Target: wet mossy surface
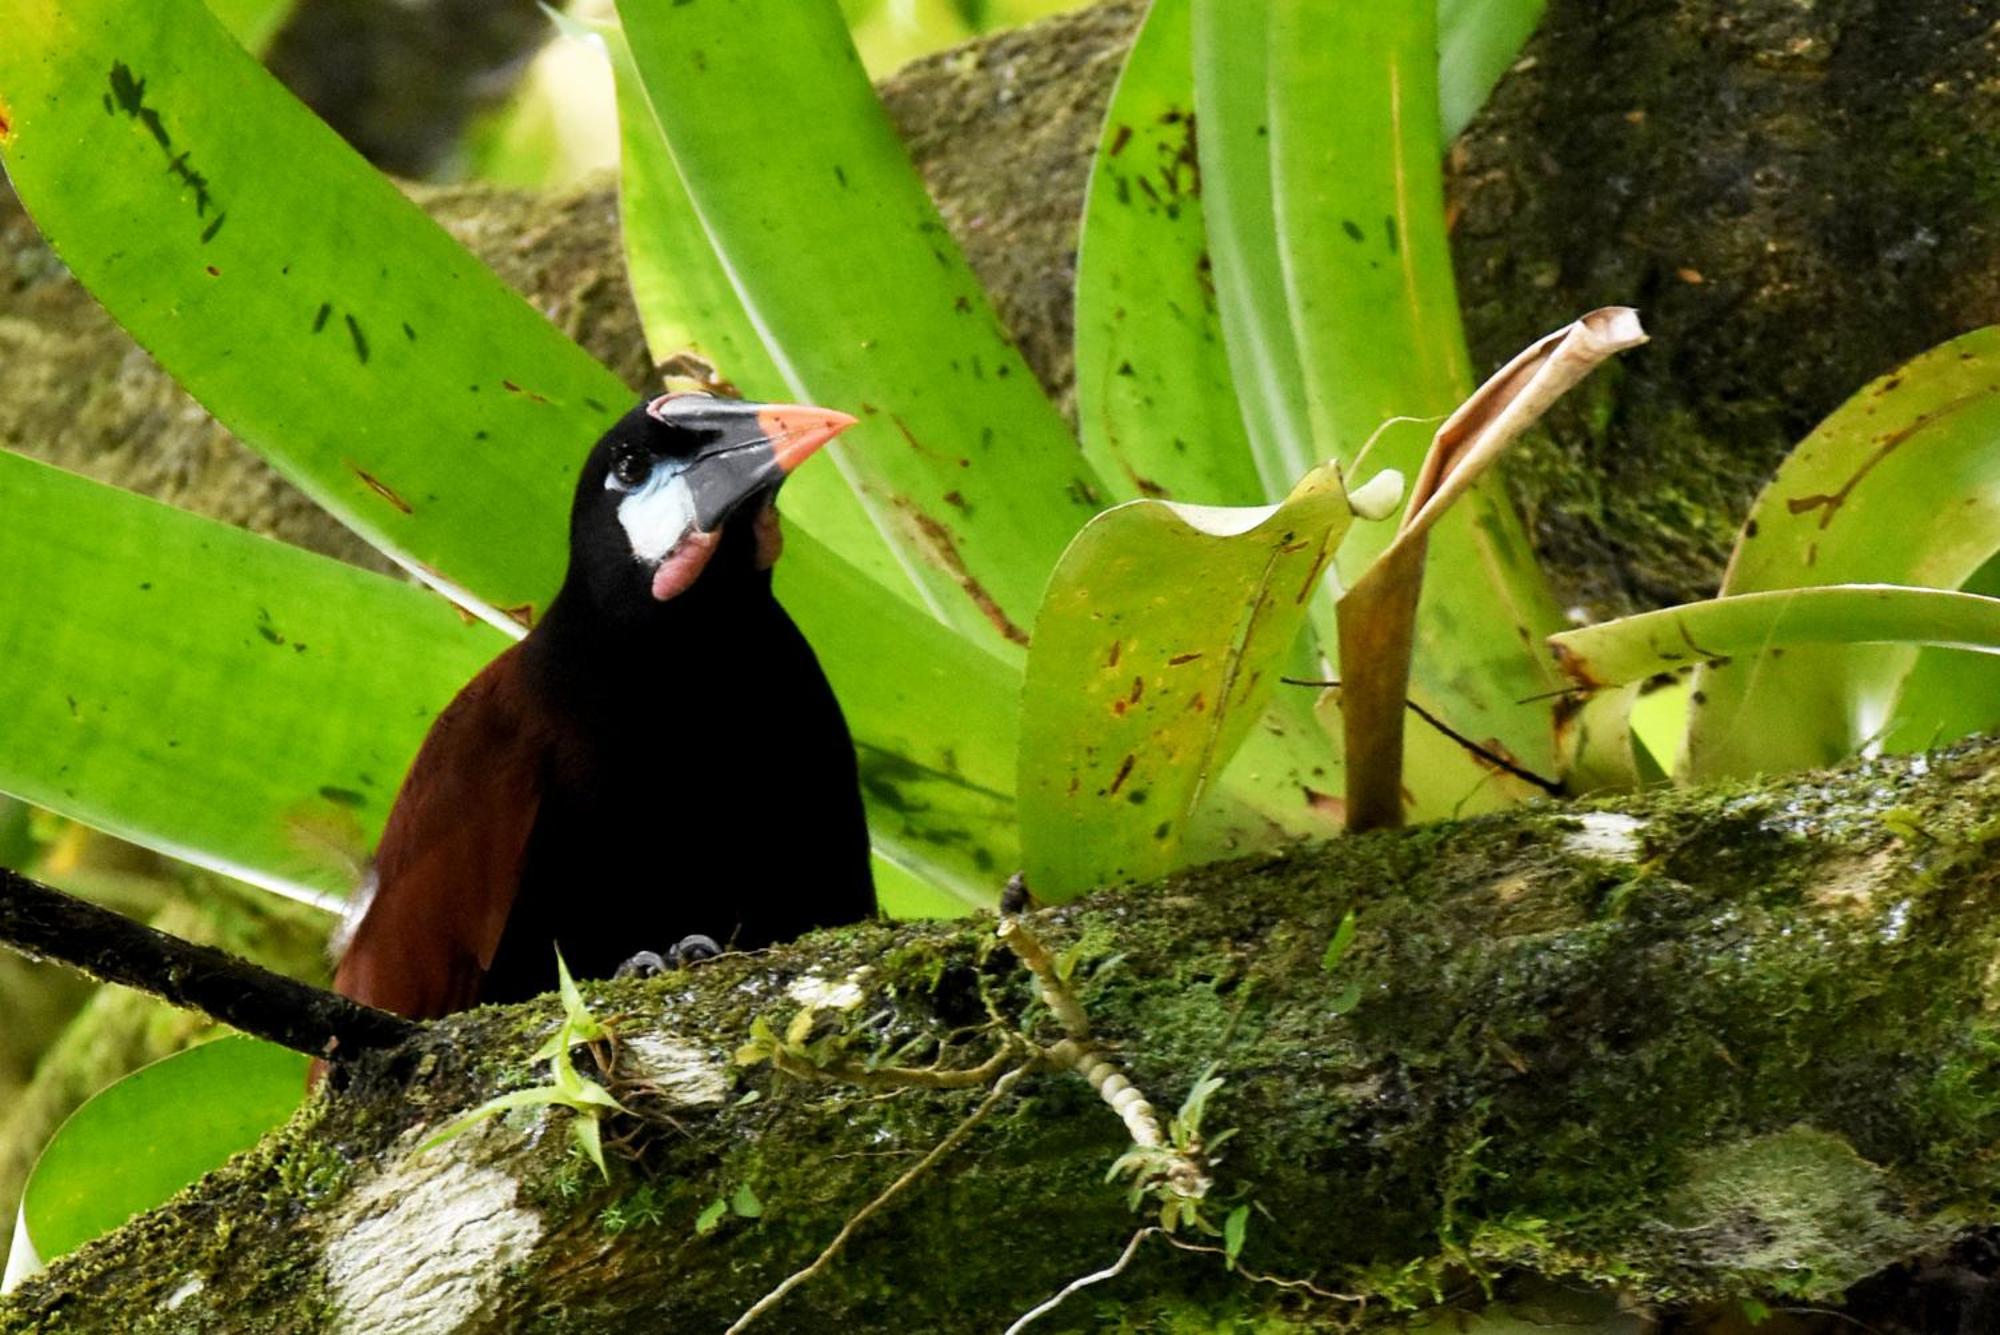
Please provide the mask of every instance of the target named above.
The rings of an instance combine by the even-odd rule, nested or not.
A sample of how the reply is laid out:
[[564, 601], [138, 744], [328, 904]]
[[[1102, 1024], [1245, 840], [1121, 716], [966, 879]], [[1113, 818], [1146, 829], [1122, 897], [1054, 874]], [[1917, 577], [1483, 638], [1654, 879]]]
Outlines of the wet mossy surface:
[[[1545, 807], [1216, 867], [1035, 914], [1036, 929], [1057, 950], [1077, 944], [1076, 987], [1093, 1021], [1164, 1115], [1211, 1062], [1225, 1079], [1205, 1125], [1238, 1130], [1217, 1167], [1212, 1214], [1251, 1203], [1247, 1266], [1371, 1297], [1369, 1321], [1477, 1276], [1527, 1269], [1667, 1303], [1743, 1295], [1824, 1303], [1875, 1272], [2000, 1220], [2000, 1035], [1992, 960], [2000, 957], [2000, 742], [1907, 762], [1878, 762], [1786, 783], [1633, 799], [1630, 856], [1585, 852], [1597, 807]], [[628, 1036], [667, 1034], [726, 1071], [726, 1098], [672, 1110], [612, 1078], [653, 1121], [612, 1118], [607, 1136], [639, 1132], [606, 1183], [572, 1154], [556, 1122], [511, 1114], [471, 1148], [510, 1175], [544, 1230], [529, 1259], [498, 1275], [473, 1330], [587, 1331], [719, 1328], [825, 1244], [842, 1222], [967, 1115], [979, 1091], [867, 1091], [726, 1063], [760, 1014], [784, 1029], [799, 978], [859, 982], [859, 1004], [820, 1016], [853, 1057], [970, 1065], [988, 1053], [987, 1006], [1046, 1041], [1055, 1027], [986, 922], [859, 926], [657, 980], [587, 986], [590, 1001]], [[312, 1330], [338, 1305], [319, 1259], [354, 1190], [410, 1153], [414, 1134], [497, 1092], [546, 1078], [527, 1058], [557, 1019], [545, 1002], [474, 1012], [433, 1027], [415, 1048], [366, 1065], [342, 1091], [174, 1204], [65, 1262], [0, 1309], [0, 1330]], [[1103, 1174], [1124, 1145], [1123, 1129], [1072, 1073], [1035, 1073], [900, 1203], [862, 1228], [839, 1264], [789, 1297], [775, 1319], [785, 1330], [997, 1329], [1077, 1275], [1109, 1263], [1138, 1223]], [[1120, 1277], [1066, 1307], [1049, 1330], [1091, 1328], [1104, 1304], [1148, 1303], [1150, 1329], [1354, 1317], [1353, 1307], [1235, 1279], [1215, 1259], [1153, 1245]], [[747, 1187], [761, 1214], [728, 1211], [705, 1233], [696, 1218]], [[1360, 927], [1330, 973], [1321, 956], [1349, 908]]]
[[1712, 592], [1749, 503], [1793, 445], [1848, 396], [1921, 351], [2000, 318], [2000, 232], [1994, 207], [2000, 148], [1990, 129], [2000, 108], [2000, 36], [1986, 7], [1951, 3], [1876, 4], [1873, 0], [1748, 0], [1691, 4], [1657, 0], [1550, 0], [1541, 30], [1449, 159], [1454, 254], [1476, 367], [1493, 368], [1538, 334], [1602, 303], [1638, 305], [1654, 338], [1562, 405], [1509, 463], [1510, 479], [1565, 598], [1604, 613], [1677, 602]]

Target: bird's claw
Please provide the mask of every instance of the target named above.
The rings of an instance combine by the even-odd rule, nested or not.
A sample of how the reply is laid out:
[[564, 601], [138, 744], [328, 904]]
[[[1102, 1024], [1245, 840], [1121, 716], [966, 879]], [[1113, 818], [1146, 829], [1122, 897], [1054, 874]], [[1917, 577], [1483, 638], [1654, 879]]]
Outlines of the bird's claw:
[[668, 950], [667, 959], [675, 967], [684, 968], [718, 956], [723, 953], [723, 948], [711, 937], [701, 934], [692, 934], [685, 937]]
[[669, 962], [658, 953], [651, 951], [640, 951], [621, 963], [614, 972], [613, 979], [639, 978], [652, 977], [666, 972], [670, 967]]

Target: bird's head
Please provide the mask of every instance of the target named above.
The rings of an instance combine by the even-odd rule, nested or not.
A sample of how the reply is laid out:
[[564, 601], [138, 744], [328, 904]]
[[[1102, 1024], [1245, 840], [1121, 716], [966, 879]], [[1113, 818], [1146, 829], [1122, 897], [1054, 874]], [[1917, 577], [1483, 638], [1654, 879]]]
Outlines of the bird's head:
[[826, 408], [753, 403], [687, 392], [658, 396], [629, 411], [595, 445], [580, 475], [571, 519], [572, 583], [580, 579], [597, 605], [636, 614], [683, 597], [698, 587], [704, 592], [753, 579], [775, 559], [775, 494], [788, 473], [856, 419]]

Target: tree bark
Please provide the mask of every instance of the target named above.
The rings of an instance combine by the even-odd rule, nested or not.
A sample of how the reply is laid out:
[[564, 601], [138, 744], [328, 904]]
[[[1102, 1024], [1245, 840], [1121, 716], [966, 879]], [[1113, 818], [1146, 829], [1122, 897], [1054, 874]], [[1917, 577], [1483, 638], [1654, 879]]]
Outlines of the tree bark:
[[[1165, 1118], [1212, 1063], [1224, 1082], [1202, 1121], [1206, 1139], [1236, 1130], [1212, 1168], [1211, 1217], [1251, 1206], [1244, 1275], [1157, 1241], [1049, 1329], [1071, 1328], [1108, 1301], [1138, 1330], [1179, 1318], [1355, 1319], [1507, 1267], [1615, 1285], [1638, 1304], [1752, 1293], [1813, 1302], [1996, 1217], [2000, 976], [2000, 740], [1918, 758], [1865, 763], [1781, 782], [1565, 808], [1538, 806], [1461, 824], [1359, 837], [1265, 862], [1216, 866], [1031, 917], [1050, 949], [1074, 953], [1073, 987], [1091, 1023]], [[434, 1025], [176, 1201], [63, 1261], [0, 1307], [0, 1331], [186, 1330], [720, 1330], [797, 1267], [983, 1098], [985, 1088], [893, 1091], [732, 1062], [760, 1017], [781, 1035], [810, 1006], [823, 1060], [970, 1067], [998, 1049], [987, 1012], [1041, 1044], [1062, 1032], [986, 922], [859, 926], [659, 979], [585, 986], [588, 1002], [618, 1029], [617, 1057], [602, 1076], [634, 1113], [608, 1117], [609, 1182], [571, 1149], [561, 1110], [508, 1114], [429, 1151], [421, 1140], [485, 1097], [549, 1080], [531, 1054], [558, 1018], [552, 1000], [471, 1013]], [[1104, 1173], [1127, 1144], [1126, 1127], [1073, 1072], [1030, 1073], [963, 1145], [858, 1233], [843, 1260], [791, 1293], [768, 1319], [770, 1330], [997, 1330], [1075, 1277], [1107, 1265], [1142, 1222]], [[1370, 1298], [1369, 1306], [1251, 1280], [1249, 1272]], [[1330, 970], [1322, 958], [1348, 911], [1359, 929]], [[736, 1202], [707, 1230], [697, 1221], [714, 1201]]]

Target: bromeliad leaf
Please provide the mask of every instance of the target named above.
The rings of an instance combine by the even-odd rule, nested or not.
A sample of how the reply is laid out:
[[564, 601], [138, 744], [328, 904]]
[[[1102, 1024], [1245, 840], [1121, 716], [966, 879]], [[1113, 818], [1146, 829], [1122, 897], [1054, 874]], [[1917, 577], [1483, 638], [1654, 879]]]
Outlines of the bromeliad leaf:
[[1204, 222], [1192, 90], [1190, 0], [1154, 0], [1132, 46], [1112, 99], [1089, 185], [1080, 242], [1075, 303], [1077, 421], [1086, 457], [1117, 496], [1175, 498], [1208, 504], [1253, 505], [1270, 500], [1260, 480], [1226, 357]]
[[[793, 393], [745, 309], [688, 196], [636, 68], [623, 30], [614, 22], [587, 23], [566, 17], [563, 22], [596, 39], [609, 54], [615, 85], [620, 137], [620, 213], [627, 272], [649, 349], [656, 364], [692, 351], [717, 369], [721, 377], [750, 398], [781, 402]], [[849, 486], [849, 444], [836, 440], [821, 449], [828, 462], [796, 474], [785, 484], [785, 516], [883, 586], [921, 606], [923, 596]]]
[[[1724, 579], [1725, 596], [1843, 583], [1884, 582], [1938, 589], [1960, 589], [2000, 553], [2000, 328], [1967, 334], [1921, 355], [1857, 393], [1795, 448], [1754, 506]], [[1898, 698], [1920, 657], [1910, 644], [1807, 648], [1739, 655], [1726, 665], [1705, 666], [1697, 673], [1682, 768], [1692, 778], [1774, 772], [1832, 763], [1888, 731], [1908, 746], [1934, 745], [2000, 719], [2000, 665], [1984, 659], [1946, 663], [1931, 652], [1917, 693]]]
[[77, 0], [69, 4], [12, 6], [0, 58], [0, 100], [10, 108], [12, 131], [0, 144], [14, 188], [69, 267], [100, 302], [223, 423], [342, 520], [401, 562], [461, 591], [465, 603], [498, 620], [502, 608], [524, 621], [552, 594], [567, 560], [563, 516], [582, 452], [625, 407], [631, 392], [484, 268], [278, 85], [197, 0]]
[[34, 572], [33, 595], [0, 598], [0, 707], [9, 739], [0, 752], [0, 790], [266, 888], [309, 899], [343, 895], [356, 883], [404, 772], [434, 714], [507, 640], [426, 591], [0, 451], [0, 568]]
[[[298, 1105], [305, 1089], [306, 1057], [272, 1044], [238, 1035], [213, 1040], [150, 1064], [102, 1090], [68, 1118], [43, 1150], [25, 1186], [7, 1272], [9, 1284], [167, 1199], [281, 1123]], [[309, 1195], [332, 1184], [301, 1183]]]
[[1991, 655], [2000, 654], [2000, 597], [1884, 584], [1844, 584], [1735, 595], [1628, 617], [1553, 636], [1549, 641], [1565, 670], [1578, 685], [1591, 689], [1622, 685], [1695, 664], [1716, 668], [1767, 652], [1773, 646], [1905, 644]]
[[1349, 829], [1360, 830], [1400, 825], [1406, 800], [1404, 719], [1430, 536], [1461, 498], [1471, 496], [1494, 461], [1561, 396], [1607, 358], [1646, 341], [1635, 311], [1611, 306], [1590, 313], [1532, 344], [1486, 381], [1438, 429], [1413, 486], [1404, 517], [1394, 539], [1353, 584], [1337, 605], [1342, 686], [1340, 699]]
[[620, 7], [639, 74], [690, 199], [746, 310], [797, 398], [853, 405], [863, 418], [845, 455], [864, 483], [864, 500], [950, 625], [1017, 659], [1043, 586], [1070, 535], [1095, 511], [1100, 488], [1060, 418], [1011, 344], [931, 202], [865, 76], [834, 0], [799, 0], [779, 6], [722, 0], [695, 6], [627, 3]]
[[1037, 893], [1060, 901], [1098, 884], [1141, 878], [1170, 870], [1205, 791], [1238, 746], [1270, 695], [1279, 661], [1292, 647], [1325, 564], [1354, 516], [1335, 466], [1311, 471], [1280, 507], [1221, 509], [1139, 500], [1110, 510], [1086, 527], [1063, 557], [1044, 600], [1026, 675], [1018, 782], [1026, 866]]
[[1546, 0], [1439, 0], [1439, 101], [1444, 140], [1452, 141], [1464, 130], [1539, 24]]

